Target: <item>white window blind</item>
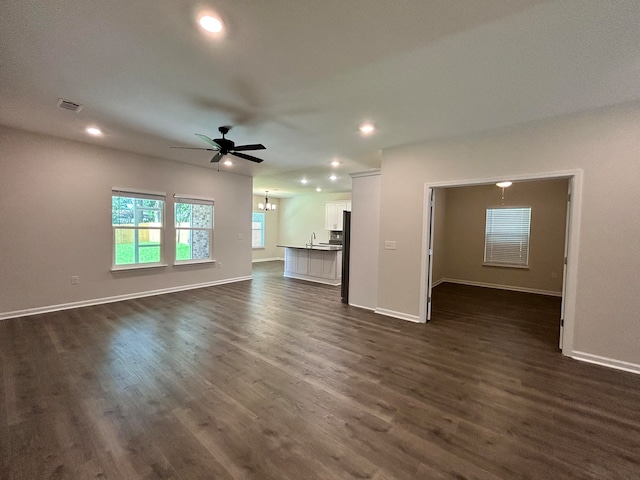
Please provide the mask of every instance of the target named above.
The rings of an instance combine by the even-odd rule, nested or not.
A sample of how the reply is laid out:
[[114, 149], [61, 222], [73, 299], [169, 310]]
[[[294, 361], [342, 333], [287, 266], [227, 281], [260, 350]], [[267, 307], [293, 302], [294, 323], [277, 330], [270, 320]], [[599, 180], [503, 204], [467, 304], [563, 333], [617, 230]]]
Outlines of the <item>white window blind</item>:
[[531, 207], [503, 207], [501, 208], [490, 208], [486, 210], [485, 252], [484, 257], [484, 265], [522, 267], [528, 267], [531, 211]]

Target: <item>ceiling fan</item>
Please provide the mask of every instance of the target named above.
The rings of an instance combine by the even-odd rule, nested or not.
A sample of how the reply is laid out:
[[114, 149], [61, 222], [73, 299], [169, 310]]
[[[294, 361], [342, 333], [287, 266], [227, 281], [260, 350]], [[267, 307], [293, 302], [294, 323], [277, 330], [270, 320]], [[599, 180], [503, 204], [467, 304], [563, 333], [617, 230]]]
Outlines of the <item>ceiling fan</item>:
[[222, 126], [217, 129], [222, 134], [222, 138], [212, 139], [205, 135], [196, 133], [196, 135], [210, 145], [213, 148], [186, 147], [173, 146], [169, 148], [184, 149], [191, 149], [211, 151], [216, 151], [217, 153], [212, 158], [211, 163], [218, 163], [225, 155], [230, 154], [256, 163], [260, 163], [264, 160], [250, 155], [239, 152], [246, 151], [266, 149], [263, 144], [253, 144], [236, 146], [234, 142], [224, 137], [232, 127], [230, 126]]

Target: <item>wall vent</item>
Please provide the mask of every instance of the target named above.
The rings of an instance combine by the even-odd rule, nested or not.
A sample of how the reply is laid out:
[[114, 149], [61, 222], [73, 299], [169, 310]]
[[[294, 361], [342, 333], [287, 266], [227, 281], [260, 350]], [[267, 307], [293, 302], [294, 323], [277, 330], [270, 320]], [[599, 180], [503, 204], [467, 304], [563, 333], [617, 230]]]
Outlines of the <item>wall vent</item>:
[[64, 109], [74, 112], [78, 112], [84, 107], [81, 105], [73, 102], [60, 98], [57, 103], [57, 107]]

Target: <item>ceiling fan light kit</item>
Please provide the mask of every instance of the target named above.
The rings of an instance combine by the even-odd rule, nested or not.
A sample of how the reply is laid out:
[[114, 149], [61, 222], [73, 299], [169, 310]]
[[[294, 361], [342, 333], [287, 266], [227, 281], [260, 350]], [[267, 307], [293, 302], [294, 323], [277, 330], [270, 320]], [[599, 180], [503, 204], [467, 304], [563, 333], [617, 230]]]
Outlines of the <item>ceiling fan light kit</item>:
[[225, 138], [225, 136], [232, 127], [230, 126], [222, 126], [217, 130], [222, 134], [222, 138], [212, 139], [203, 134], [196, 133], [197, 136], [211, 146], [211, 148], [189, 147], [169, 147], [179, 149], [193, 149], [198, 150], [213, 151], [217, 152], [211, 160], [211, 163], [218, 163], [224, 156], [228, 154], [257, 163], [261, 163], [263, 159], [240, 152], [267, 149], [264, 145], [260, 144], [236, 145], [233, 141]]

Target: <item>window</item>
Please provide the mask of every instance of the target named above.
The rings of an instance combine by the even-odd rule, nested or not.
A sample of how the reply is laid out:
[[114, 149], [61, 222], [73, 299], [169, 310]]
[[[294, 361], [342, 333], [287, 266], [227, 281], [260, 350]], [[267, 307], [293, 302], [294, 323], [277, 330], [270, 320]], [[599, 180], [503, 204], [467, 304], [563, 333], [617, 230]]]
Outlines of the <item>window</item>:
[[131, 265], [143, 265], [150, 266], [161, 263], [163, 259], [163, 220], [165, 199], [164, 195], [112, 190], [112, 221], [114, 250], [113, 263], [114, 267]]
[[182, 197], [176, 195], [174, 209], [175, 214], [176, 246], [175, 259], [176, 263], [195, 263], [208, 261], [212, 260], [214, 202], [210, 200]]
[[528, 267], [530, 227], [531, 207], [510, 208], [490, 208], [486, 210], [486, 224], [484, 264], [495, 266]]
[[264, 248], [265, 244], [264, 234], [265, 220], [265, 213], [252, 213], [252, 248]]

